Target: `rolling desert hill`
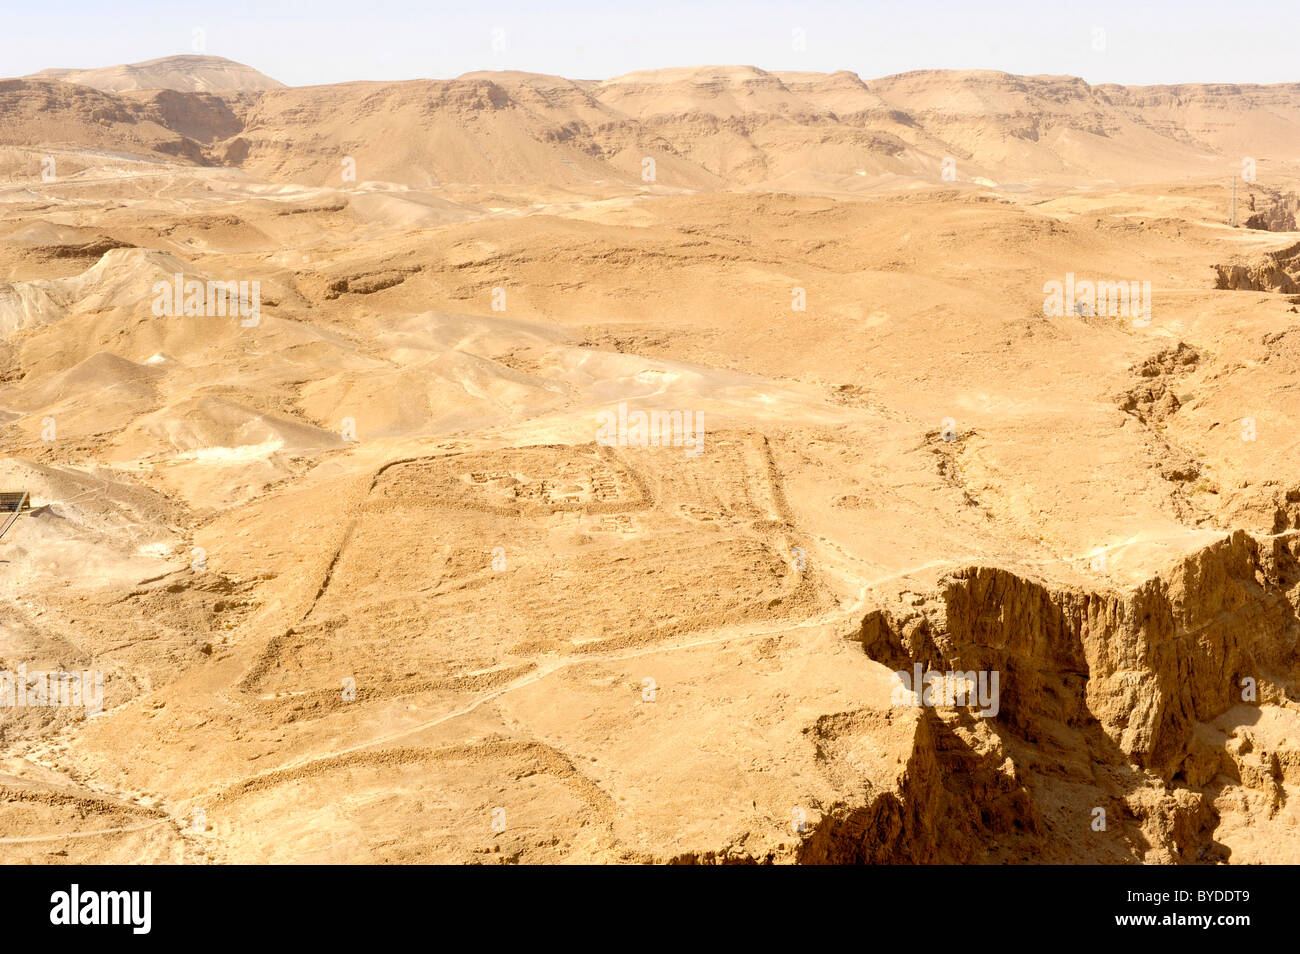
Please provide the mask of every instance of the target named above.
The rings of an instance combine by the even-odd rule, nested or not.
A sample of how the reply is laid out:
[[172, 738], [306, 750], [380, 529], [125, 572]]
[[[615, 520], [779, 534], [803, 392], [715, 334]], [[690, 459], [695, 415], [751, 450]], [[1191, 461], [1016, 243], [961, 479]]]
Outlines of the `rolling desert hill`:
[[139, 90], [168, 90], [203, 93], [218, 92], [247, 92], [281, 88], [285, 85], [247, 66], [221, 57], [203, 55], [181, 55], [160, 58], [143, 62], [92, 69], [46, 69], [30, 75], [26, 79], [57, 81], [89, 87], [103, 91], [116, 92]]
[[[28, 488], [34, 504], [0, 545], [0, 670], [101, 672], [104, 709], [0, 707], [0, 861], [17, 862], [1279, 863], [1300, 861], [1300, 481], [1296, 452], [1300, 421], [1299, 86], [1095, 87], [1068, 77], [932, 71], [882, 78], [701, 66], [587, 81], [520, 73], [301, 88], [105, 91], [50, 78], [0, 81], [0, 488]], [[912, 704], [895, 675], [916, 667], [999, 676], [989, 705]], [[637, 414], [672, 425], [662, 441], [637, 430]], [[1079, 294], [1054, 308], [1053, 284]]]

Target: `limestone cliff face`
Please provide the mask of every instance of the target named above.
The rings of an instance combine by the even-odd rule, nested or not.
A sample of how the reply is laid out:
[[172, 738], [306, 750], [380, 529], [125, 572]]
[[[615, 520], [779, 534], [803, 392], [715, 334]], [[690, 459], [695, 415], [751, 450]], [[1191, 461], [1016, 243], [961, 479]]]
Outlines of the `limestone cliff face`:
[[1300, 211], [1300, 197], [1293, 193], [1282, 193], [1272, 190], [1260, 190], [1259, 196], [1253, 193], [1249, 196], [1249, 214], [1244, 223], [1244, 228], [1281, 232], [1297, 231], [1296, 213]]
[[948, 578], [935, 602], [910, 618], [895, 620], [878, 611], [864, 619], [861, 637], [868, 654], [894, 668], [909, 668], [916, 661], [941, 670], [998, 670], [1001, 674], [1001, 721], [1022, 735], [1032, 735], [1046, 719], [1077, 726], [1095, 719], [1126, 756], [1168, 781], [1178, 773], [1186, 756], [1193, 723], [1209, 721], [1243, 700], [1243, 679], [1254, 680], [1261, 698], [1282, 693], [1291, 677], [1300, 625], [1294, 603], [1294, 556], [1285, 538], [1261, 544], [1242, 531], [1189, 557], [1165, 578], [1155, 578], [1126, 594], [1053, 589], [1000, 568], [970, 568]]
[[[946, 578], [931, 597], [905, 613], [877, 610], [864, 619], [858, 636], [869, 656], [898, 671], [919, 663], [931, 670], [997, 670], [1000, 674], [1000, 712], [988, 721], [954, 710], [923, 710], [916, 736], [914, 756], [897, 789], [903, 798], [955, 820], [971, 837], [968, 854], [997, 841], [999, 829], [1033, 835], [1045, 825], [1033, 793], [1047, 785], [1035, 772], [1073, 778], [1073, 783], [1095, 789], [1097, 806], [1118, 799], [1122, 814], [1134, 822], [1133, 855], [1144, 860], [1204, 860], [1216, 818], [1205, 788], [1217, 777], [1263, 789], [1272, 785], [1274, 754], [1254, 752], [1247, 761], [1230, 740], [1216, 751], [1198, 730], [1240, 705], [1286, 705], [1294, 678], [1298, 636], [1295, 536], [1258, 540], [1238, 531], [1128, 592], [1096, 592], [1047, 585], [1001, 568], [967, 568]], [[914, 847], [918, 838], [950, 861], [963, 854], [927, 835], [928, 826], [917, 821], [908, 832], [902, 823], [890, 842], [898, 860], [935, 860]], [[939, 783], [956, 769], [965, 775], [958, 798]], [[1081, 854], [1057, 839], [1063, 860], [1081, 860]], [[1085, 754], [1059, 755], [1064, 737]], [[887, 802], [871, 810], [890, 817]], [[943, 738], [965, 740], [963, 745], [941, 744]], [[818, 853], [834, 858], [835, 852], [823, 846]]]
[[829, 864], [953, 864], [984, 860], [990, 843], [1000, 838], [1037, 840], [1047, 832], [1042, 818], [999, 737], [974, 723], [942, 718], [930, 710], [903, 717], [916, 719], [912, 753], [889, 788], [872, 789], [860, 804], [847, 799], [826, 808], [821, 821], [803, 842], [796, 857], [800, 863]]
[[1300, 267], [1300, 243], [1275, 252], [1267, 253], [1258, 260], [1248, 263], [1234, 263], [1215, 266], [1216, 276], [1215, 289], [1277, 292], [1290, 295], [1300, 292], [1300, 282], [1295, 278]]

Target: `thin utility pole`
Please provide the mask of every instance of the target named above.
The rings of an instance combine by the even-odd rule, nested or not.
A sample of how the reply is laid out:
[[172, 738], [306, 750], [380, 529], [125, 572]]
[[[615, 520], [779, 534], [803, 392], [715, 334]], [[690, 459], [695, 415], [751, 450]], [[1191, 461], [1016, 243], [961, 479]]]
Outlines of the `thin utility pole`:
[[1236, 185], [1237, 179], [1235, 173], [1232, 178], [1232, 196], [1231, 200], [1230, 225], [1233, 229], [1237, 227], [1237, 201], [1236, 197], [1237, 193], [1237, 189]]

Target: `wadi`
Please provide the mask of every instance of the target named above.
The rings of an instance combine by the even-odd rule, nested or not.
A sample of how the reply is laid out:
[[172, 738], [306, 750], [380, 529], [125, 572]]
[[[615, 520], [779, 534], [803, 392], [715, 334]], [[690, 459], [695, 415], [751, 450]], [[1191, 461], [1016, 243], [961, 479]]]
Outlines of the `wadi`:
[[1300, 862], [1300, 254], [1300, 85], [1095, 86], [1074, 77], [934, 69], [879, 77], [728, 66], [677, 67], [596, 79], [485, 71], [448, 79], [290, 86], [221, 57], [187, 56], [0, 80], [0, 492], [0, 672], [94, 674], [94, 690], [58, 705], [0, 704], [0, 862], [19, 863], [957, 863], [1236, 864]]

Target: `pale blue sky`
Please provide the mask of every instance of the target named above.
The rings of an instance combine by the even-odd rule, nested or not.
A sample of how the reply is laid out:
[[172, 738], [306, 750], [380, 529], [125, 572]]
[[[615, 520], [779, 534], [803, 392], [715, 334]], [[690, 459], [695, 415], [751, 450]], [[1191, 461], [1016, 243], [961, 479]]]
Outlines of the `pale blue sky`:
[[[1288, 82], [1300, 80], [1300, 0], [1255, 0], [1249, 3], [1096, 0], [1090, 3], [1031, 2], [965, 3], [952, 0], [759, 2], [658, 2], [567, 0], [449, 2], [401, 0], [165, 0], [38, 0], [29, 4], [11, 1], [0, 12], [0, 76], [19, 75], [47, 67], [96, 67], [192, 51], [194, 30], [205, 30], [206, 52], [249, 64], [292, 85], [363, 79], [447, 78], [475, 69], [518, 69], [597, 79], [639, 69], [679, 65], [747, 64], [769, 69], [852, 70], [867, 78], [921, 68], [989, 68], [1024, 73], [1076, 74], [1093, 83]], [[807, 49], [795, 50], [794, 29], [804, 30]], [[494, 30], [504, 31], [504, 50], [493, 49]], [[1103, 49], [1093, 49], [1097, 29], [1104, 30]]]

